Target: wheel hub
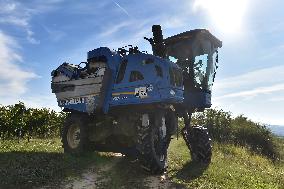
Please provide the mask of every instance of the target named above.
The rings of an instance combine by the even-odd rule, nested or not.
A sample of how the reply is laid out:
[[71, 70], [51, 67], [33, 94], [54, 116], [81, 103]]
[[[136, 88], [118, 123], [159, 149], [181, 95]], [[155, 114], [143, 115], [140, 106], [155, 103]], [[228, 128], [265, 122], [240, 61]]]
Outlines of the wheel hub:
[[68, 144], [70, 147], [70, 148], [74, 149], [78, 147], [80, 143], [80, 127], [77, 125], [74, 125], [70, 126], [70, 127], [67, 133], [67, 140]]

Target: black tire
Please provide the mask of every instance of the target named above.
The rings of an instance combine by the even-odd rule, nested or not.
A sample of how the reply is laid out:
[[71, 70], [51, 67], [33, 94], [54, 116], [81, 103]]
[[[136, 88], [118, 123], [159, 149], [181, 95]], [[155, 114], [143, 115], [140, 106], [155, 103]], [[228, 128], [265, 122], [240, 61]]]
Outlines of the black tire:
[[208, 133], [207, 128], [200, 126], [198, 126], [190, 128], [190, 132], [188, 134], [185, 128], [182, 129], [182, 134], [187, 146], [188, 146], [191, 155], [192, 161], [206, 165], [207, 165], [211, 162], [212, 152], [212, 145], [211, 140]]
[[62, 146], [64, 149], [64, 153], [76, 154], [80, 154], [91, 150], [90, 146], [90, 142], [88, 136], [88, 115], [86, 115], [82, 113], [70, 113], [67, 117], [64, 123], [62, 133], [61, 135], [62, 139]]
[[[155, 114], [149, 114], [149, 122], [148, 126], [144, 126], [141, 124], [139, 124], [138, 129], [138, 141], [137, 148], [139, 152], [138, 154], [138, 158], [142, 167], [146, 170], [151, 172], [154, 174], [161, 174], [166, 170], [167, 166], [167, 151], [171, 138], [168, 131], [166, 124], [166, 119], [165, 114], [161, 113]], [[166, 126], [166, 134], [164, 130]]]

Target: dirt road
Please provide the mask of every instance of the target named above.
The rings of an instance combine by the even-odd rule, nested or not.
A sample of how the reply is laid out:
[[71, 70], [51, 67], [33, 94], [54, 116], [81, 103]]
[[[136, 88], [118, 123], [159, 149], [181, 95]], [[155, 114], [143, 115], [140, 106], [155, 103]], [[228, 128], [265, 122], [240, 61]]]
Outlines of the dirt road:
[[94, 165], [88, 168], [81, 174], [80, 178], [72, 179], [67, 180], [62, 183], [61, 187], [65, 189], [75, 189], [112, 188], [126, 188], [124, 189], [133, 188], [151, 188], [156, 189], [172, 188], [176, 188], [169, 180], [166, 175], [162, 175], [152, 176], [148, 173], [142, 170], [139, 166], [138, 161], [132, 161], [124, 157], [120, 154], [112, 154], [112, 156], [108, 162], [102, 165]]

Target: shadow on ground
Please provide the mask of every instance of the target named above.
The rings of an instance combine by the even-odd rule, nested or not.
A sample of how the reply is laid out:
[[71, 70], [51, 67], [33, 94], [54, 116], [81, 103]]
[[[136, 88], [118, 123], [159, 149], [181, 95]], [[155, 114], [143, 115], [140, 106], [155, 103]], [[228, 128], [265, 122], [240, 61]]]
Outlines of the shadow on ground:
[[[30, 152], [4, 152], [0, 154], [0, 188], [60, 188], [65, 186], [66, 182], [62, 185], [62, 181], [66, 180], [72, 182], [74, 178], [75, 178], [84, 185], [84, 176], [81, 176], [87, 174], [87, 178], [95, 178], [94, 183], [97, 184], [95, 188], [184, 188], [184, 186], [182, 185], [171, 183], [169, 179], [164, 175], [152, 175], [142, 169], [137, 160], [131, 159], [125, 157], [108, 155], [94, 152], [81, 156], [77, 156], [60, 153]], [[176, 177], [183, 180], [191, 180], [201, 176], [206, 167], [189, 162], [180, 170], [176, 173]]]
[[187, 163], [186, 163], [181, 170], [177, 171], [176, 176], [179, 179], [183, 180], [187, 182], [191, 182], [190, 181], [198, 178], [203, 175], [204, 171], [208, 168], [208, 165], [201, 164], [191, 161]]
[[138, 160], [131, 159], [124, 157], [121, 160], [113, 166], [106, 174], [108, 174], [111, 179], [109, 180], [108, 185], [114, 188], [168, 188], [181, 188], [176, 186], [178, 186], [178, 185], [170, 182], [166, 175], [153, 175], [150, 173], [141, 168], [140, 164], [139, 164]]
[[4, 152], [0, 154], [0, 188], [37, 188], [48, 185], [56, 187], [62, 179], [73, 176], [80, 173], [80, 171], [87, 167], [96, 161], [100, 160], [101, 157], [96, 154], [90, 154], [79, 157], [67, 155], [66, 154], [53, 152], [54, 153], [40, 152]]

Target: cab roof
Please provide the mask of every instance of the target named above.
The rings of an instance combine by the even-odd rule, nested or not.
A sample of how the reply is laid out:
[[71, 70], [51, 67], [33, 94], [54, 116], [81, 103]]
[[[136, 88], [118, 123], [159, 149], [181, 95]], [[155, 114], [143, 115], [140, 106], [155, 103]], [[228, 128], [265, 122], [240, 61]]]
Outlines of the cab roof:
[[[204, 29], [194, 29], [196, 30], [187, 31], [164, 39], [165, 49], [166, 55], [174, 57], [178, 59], [184, 59], [184, 60], [194, 56], [193, 54], [193, 50], [198, 48], [202, 46], [202, 44], [211, 44], [208, 46], [203, 48], [212, 50], [214, 49], [221, 48], [222, 46], [222, 42], [209, 32], [208, 30]], [[197, 50], [201, 53], [202, 53], [202, 49]]]
[[164, 42], [166, 46], [167, 47], [168, 47], [176, 43], [189, 40], [193, 40], [197, 39], [202, 40], [208, 40], [212, 42], [216, 48], [221, 48], [222, 46], [222, 41], [221, 41], [209, 32], [208, 30], [204, 29], [197, 29], [188, 31], [172, 36], [165, 39], [164, 38]]

